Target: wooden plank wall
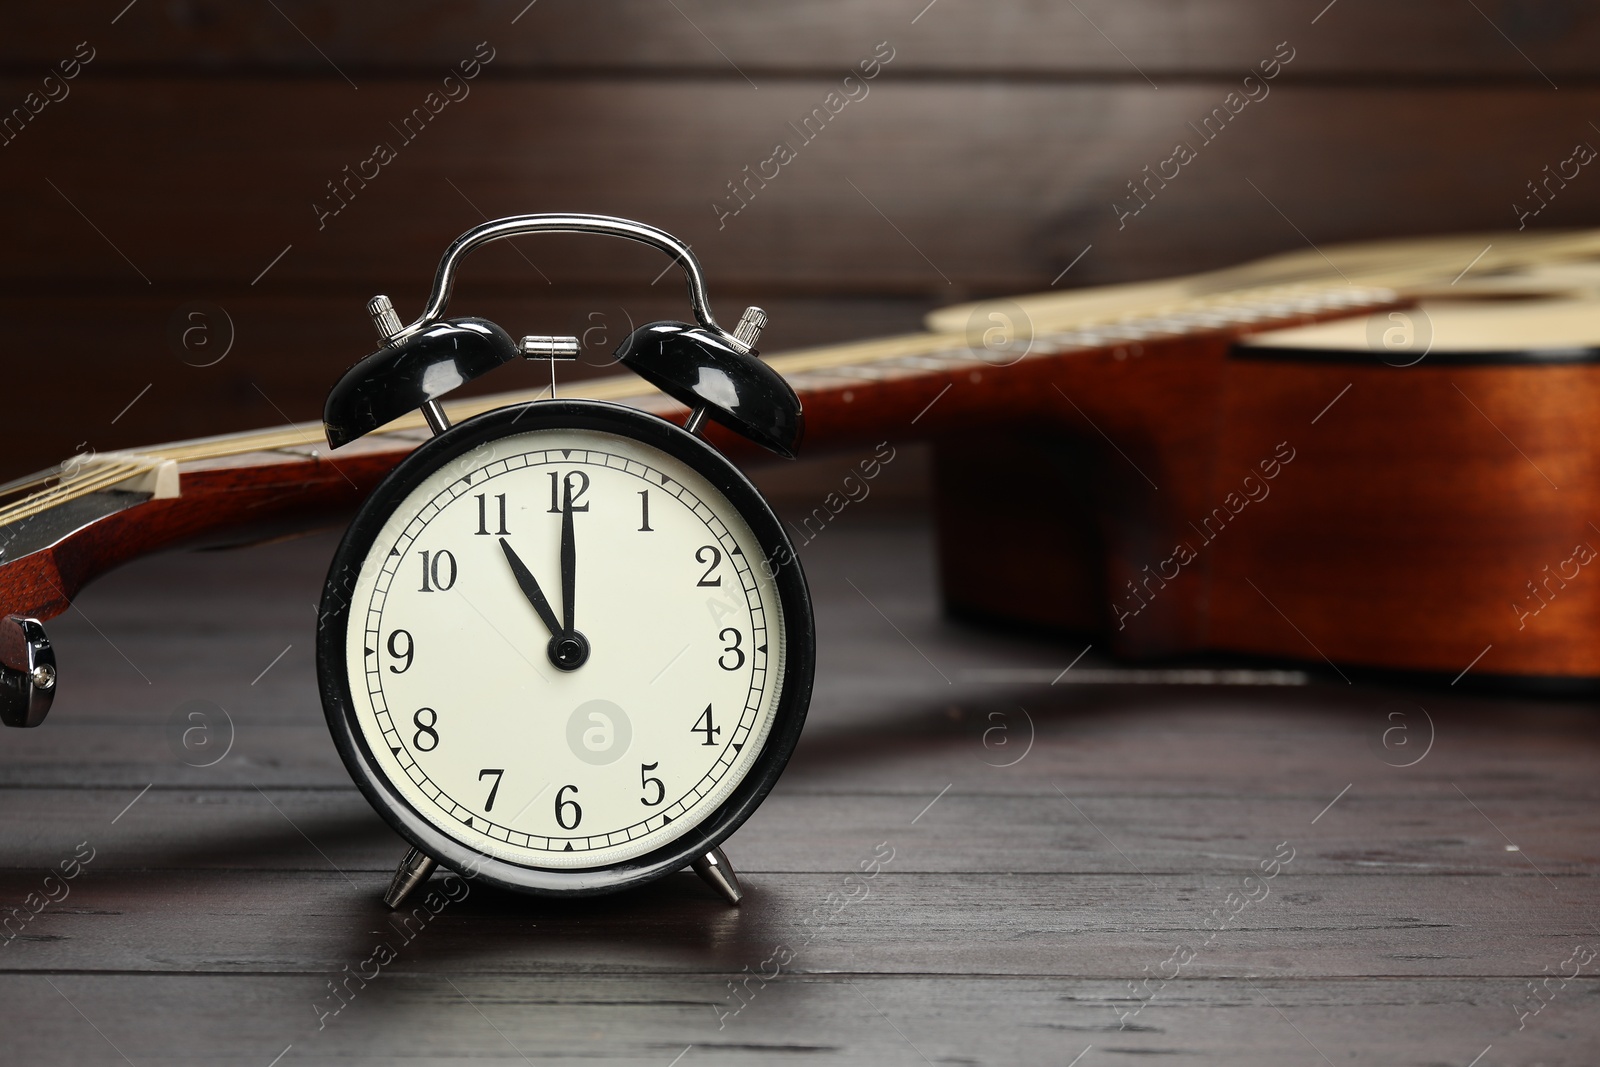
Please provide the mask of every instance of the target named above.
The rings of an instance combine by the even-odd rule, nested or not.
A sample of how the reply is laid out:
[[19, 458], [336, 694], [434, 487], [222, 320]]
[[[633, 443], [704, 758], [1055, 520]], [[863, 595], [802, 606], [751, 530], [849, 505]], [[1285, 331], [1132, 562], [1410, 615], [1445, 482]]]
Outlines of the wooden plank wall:
[[[229, 4], [216, 0], [97, 0], [73, 5], [15, 5], [0, 15], [0, 304], [8, 332], [0, 480], [50, 464], [79, 447], [97, 450], [312, 417], [337, 372], [372, 346], [363, 300], [389, 291], [407, 318], [417, 310], [443, 246], [483, 217], [549, 209], [614, 213], [655, 222], [691, 241], [708, 269], [721, 316], [758, 301], [773, 313], [767, 350], [913, 329], [926, 309], [974, 296], [1150, 277], [1203, 269], [1314, 242], [1516, 226], [1515, 203], [1580, 141], [1600, 142], [1599, 9], [1579, 1], [1080, 0], [844, 0], [755, 5], [726, 0], [594, 0]], [[478, 253], [453, 308], [488, 315], [515, 332], [584, 332], [593, 373], [632, 322], [684, 314], [680, 288], [651, 253], [606, 242], [553, 238]], [[1585, 172], [1559, 189], [1531, 226], [1600, 225], [1600, 179]], [[1196, 155], [1132, 217], [1128, 186], [1182, 143]], [[537, 368], [511, 368], [485, 384], [492, 389], [540, 383]], [[1219, 107], [1227, 121], [1209, 142], [1193, 128]], [[728, 187], [766, 166], [740, 203]], [[876, 78], [844, 82], [877, 54]], [[1276, 78], [1244, 84], [1265, 59]], [[1257, 97], [1229, 114], [1229, 92]], [[793, 158], [766, 165], [782, 142]], [[368, 164], [383, 143], [394, 158]]]

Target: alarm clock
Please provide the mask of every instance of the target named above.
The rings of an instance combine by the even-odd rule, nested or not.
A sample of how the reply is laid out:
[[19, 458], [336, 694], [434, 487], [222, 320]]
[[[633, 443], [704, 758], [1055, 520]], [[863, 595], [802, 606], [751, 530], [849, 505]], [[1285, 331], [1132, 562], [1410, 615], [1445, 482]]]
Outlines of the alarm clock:
[[[493, 220], [463, 234], [446, 250], [422, 316], [404, 327], [387, 296], [368, 303], [383, 346], [348, 370], [326, 400], [323, 423], [335, 449], [418, 408], [434, 434], [388, 474], [361, 506], [335, 553], [320, 604], [317, 656], [321, 700], [341, 759], [374, 809], [411, 845], [384, 897], [395, 908], [440, 865], [508, 889], [542, 895], [592, 895], [625, 889], [692, 867], [732, 905], [741, 899], [739, 880], [720, 847], [770, 792], [794, 749], [808, 709], [814, 670], [814, 625], [806, 580], [782, 525], [752, 483], [699, 433], [708, 419], [784, 457], [793, 458], [804, 426], [799, 398], [754, 349], [765, 315], [750, 307], [730, 333], [711, 317], [702, 270], [687, 245], [656, 227], [606, 216], [536, 214]], [[685, 426], [622, 405], [555, 396], [496, 409], [450, 425], [438, 397], [512, 359], [576, 359], [577, 337], [512, 337], [488, 319], [442, 317], [462, 257], [491, 240], [547, 232], [592, 233], [633, 240], [666, 252], [686, 273], [694, 322], [652, 322], [633, 331], [616, 352], [619, 363], [691, 408]]]

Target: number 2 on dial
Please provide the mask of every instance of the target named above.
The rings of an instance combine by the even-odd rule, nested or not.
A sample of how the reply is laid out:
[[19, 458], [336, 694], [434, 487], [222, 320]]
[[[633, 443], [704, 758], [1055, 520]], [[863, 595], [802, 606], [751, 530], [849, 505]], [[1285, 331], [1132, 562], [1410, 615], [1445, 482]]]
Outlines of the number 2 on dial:
[[698, 549], [695, 554], [695, 558], [698, 562], [703, 564], [707, 563], [706, 553], [710, 554], [709, 564], [704, 574], [696, 584], [700, 587], [720, 587], [722, 583], [720, 575], [713, 579], [712, 575], [722, 560], [722, 552], [714, 546], [706, 545]]

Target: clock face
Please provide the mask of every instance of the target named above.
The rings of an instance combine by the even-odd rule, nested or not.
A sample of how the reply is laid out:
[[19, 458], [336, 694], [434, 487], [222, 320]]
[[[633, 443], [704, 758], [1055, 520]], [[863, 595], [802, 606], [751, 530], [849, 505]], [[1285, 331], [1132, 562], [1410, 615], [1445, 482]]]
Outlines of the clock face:
[[363, 551], [345, 616], [342, 657], [353, 729], [363, 739], [371, 771], [436, 831], [480, 854], [523, 867], [577, 870], [613, 865], [652, 852], [690, 834], [728, 799], [757, 764], [779, 711], [786, 666], [785, 612], [759, 539], [729, 499], [691, 465], [631, 436], [580, 428], [542, 428], [491, 438], [434, 469], [397, 502]]

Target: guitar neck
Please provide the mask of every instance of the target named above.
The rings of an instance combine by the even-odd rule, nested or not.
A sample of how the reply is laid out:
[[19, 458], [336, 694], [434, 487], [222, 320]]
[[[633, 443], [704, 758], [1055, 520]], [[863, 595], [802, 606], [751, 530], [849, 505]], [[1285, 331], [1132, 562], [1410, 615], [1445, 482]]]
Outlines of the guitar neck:
[[[320, 422], [200, 439], [69, 461], [59, 470], [0, 487], [0, 614], [47, 619], [65, 610], [78, 590], [101, 573], [141, 555], [180, 546], [244, 544], [331, 525], [347, 514], [431, 432], [416, 413], [335, 451], [328, 448]], [[1038, 337], [987, 338], [929, 332], [771, 356], [769, 363], [790, 381], [806, 406], [806, 449], [812, 453], [890, 439], [904, 441], [964, 433], [985, 422], [1023, 420], [1053, 406], [1064, 409], [1081, 387], [1093, 410], [1116, 405], [1122, 388], [1086, 388], [1109, 369], [1176, 358], [1218, 360], [1234, 338], [1247, 333], [1372, 311], [1400, 300], [1393, 290], [1342, 285], [1275, 286], [1146, 306], [1141, 312], [1090, 315]], [[682, 423], [686, 409], [631, 376], [577, 383], [563, 394], [624, 404]], [[452, 423], [497, 407], [539, 400], [543, 392], [507, 393], [445, 403]], [[714, 425], [709, 439], [742, 462], [757, 462], [765, 455]]]

